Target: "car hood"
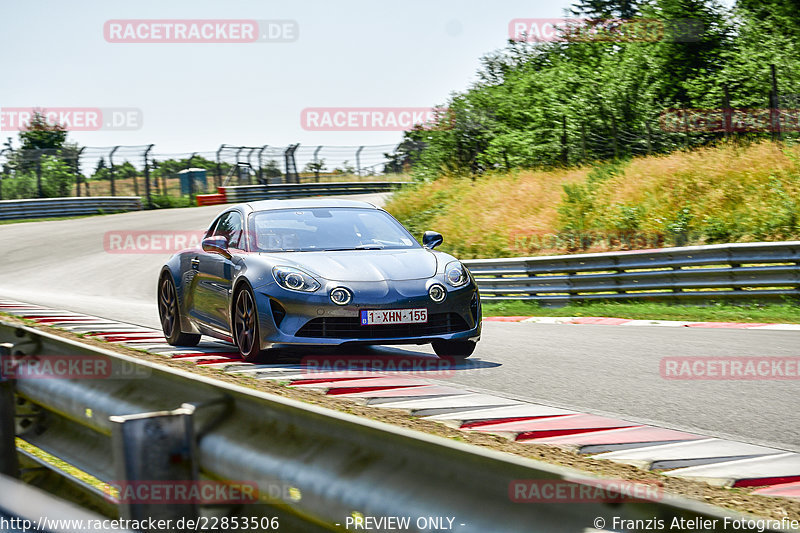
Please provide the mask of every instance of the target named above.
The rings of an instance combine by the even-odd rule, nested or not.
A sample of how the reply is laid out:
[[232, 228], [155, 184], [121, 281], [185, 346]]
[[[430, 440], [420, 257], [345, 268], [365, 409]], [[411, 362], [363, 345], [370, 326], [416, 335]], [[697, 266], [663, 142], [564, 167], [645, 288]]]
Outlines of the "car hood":
[[294, 266], [331, 281], [378, 281], [391, 280], [396, 281], [429, 278], [435, 276], [437, 269], [437, 260], [435, 254], [420, 248], [407, 250], [362, 250], [315, 252], [293, 252], [277, 254], [267, 254], [276, 265]]

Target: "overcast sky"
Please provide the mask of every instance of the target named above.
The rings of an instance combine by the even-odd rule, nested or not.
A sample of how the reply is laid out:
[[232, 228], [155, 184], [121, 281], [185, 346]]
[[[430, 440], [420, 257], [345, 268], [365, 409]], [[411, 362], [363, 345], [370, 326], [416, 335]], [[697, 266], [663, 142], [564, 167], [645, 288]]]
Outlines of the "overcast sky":
[[[88, 146], [155, 144], [159, 153], [215, 150], [220, 143], [248, 145], [324, 144], [329, 145], [384, 144], [399, 142], [401, 133], [389, 131], [308, 131], [300, 125], [303, 108], [398, 107], [422, 108], [444, 103], [451, 92], [465, 89], [474, 79], [481, 55], [505, 46], [511, 19], [561, 17], [569, 0], [499, 0], [494, 2], [454, 0], [408, 0], [396, 2], [308, 0], [293, 2], [261, 1], [146, 0], [126, 1], [5, 1], [0, 8], [0, 45], [3, 51], [3, 75], [0, 79], [0, 108], [134, 108], [141, 111], [142, 125], [133, 131], [108, 130], [72, 132], [70, 138]], [[286, 20], [296, 22], [298, 34], [291, 42], [218, 43], [110, 43], [103, 30], [107, 21], [131, 19], [215, 19]], [[4, 129], [1, 138], [17, 135]]]

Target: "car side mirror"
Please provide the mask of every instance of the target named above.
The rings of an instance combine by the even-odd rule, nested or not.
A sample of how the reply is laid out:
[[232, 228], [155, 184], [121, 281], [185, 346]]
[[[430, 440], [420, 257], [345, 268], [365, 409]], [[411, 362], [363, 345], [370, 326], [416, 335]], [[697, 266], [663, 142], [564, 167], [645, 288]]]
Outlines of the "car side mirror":
[[232, 256], [228, 250], [228, 243], [226, 238], [222, 236], [211, 236], [202, 240], [202, 249], [207, 252], [220, 254], [227, 258], [231, 258]]
[[439, 245], [443, 242], [443, 237], [440, 233], [432, 231], [425, 231], [422, 238], [423, 246], [428, 249], [433, 249]]

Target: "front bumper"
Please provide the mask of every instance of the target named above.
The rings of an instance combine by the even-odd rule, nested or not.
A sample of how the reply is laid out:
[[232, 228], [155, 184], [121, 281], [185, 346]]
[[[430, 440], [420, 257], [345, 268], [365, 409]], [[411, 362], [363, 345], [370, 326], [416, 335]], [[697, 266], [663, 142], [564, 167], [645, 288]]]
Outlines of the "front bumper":
[[[473, 281], [460, 288], [447, 287], [447, 298], [441, 303], [434, 303], [428, 295], [428, 287], [437, 280], [421, 280], [366, 282], [323, 282], [323, 287], [313, 293], [303, 293], [284, 289], [274, 282], [255, 289], [263, 350], [275, 344], [320, 345], [337, 345], [347, 343], [378, 344], [422, 344], [437, 340], [478, 340], [481, 332], [481, 307], [477, 287]], [[360, 326], [360, 310], [402, 309], [423, 308], [428, 310], [428, 324]], [[353, 298], [349, 305], [341, 306], [332, 303], [329, 296], [331, 289], [343, 286], [352, 292]]]

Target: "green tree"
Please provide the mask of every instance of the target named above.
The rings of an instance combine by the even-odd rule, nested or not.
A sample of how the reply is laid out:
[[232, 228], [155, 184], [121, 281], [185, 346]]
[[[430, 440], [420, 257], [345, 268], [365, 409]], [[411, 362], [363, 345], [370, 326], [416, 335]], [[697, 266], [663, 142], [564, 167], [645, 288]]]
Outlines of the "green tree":
[[737, 0], [737, 6], [743, 12], [747, 12], [746, 16], [751, 17], [752, 19], [766, 22], [775, 29], [778, 34], [790, 36], [796, 38], [800, 37], [800, 13], [796, 0]]
[[19, 134], [21, 145], [20, 150], [32, 150], [45, 149], [57, 151], [61, 149], [66, 141], [67, 135], [67, 131], [65, 127], [57, 123], [53, 124], [49, 123], [44, 114], [38, 111], [34, 111], [29, 123]]
[[576, 15], [583, 15], [599, 19], [616, 18], [629, 19], [639, 15], [639, 7], [642, 2], [634, 0], [578, 0], [572, 8], [571, 12]]
[[63, 197], [70, 196], [72, 186], [75, 180], [75, 175], [72, 168], [65, 162], [54, 156], [44, 155], [41, 161], [42, 185], [42, 192], [44, 197]]

